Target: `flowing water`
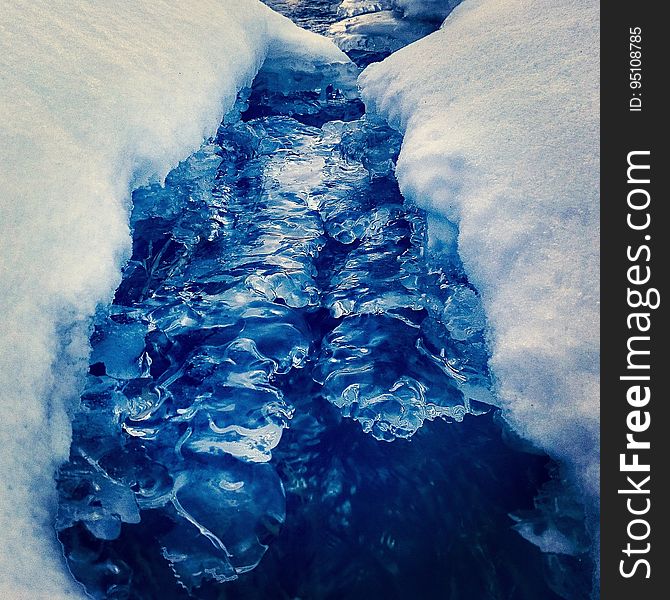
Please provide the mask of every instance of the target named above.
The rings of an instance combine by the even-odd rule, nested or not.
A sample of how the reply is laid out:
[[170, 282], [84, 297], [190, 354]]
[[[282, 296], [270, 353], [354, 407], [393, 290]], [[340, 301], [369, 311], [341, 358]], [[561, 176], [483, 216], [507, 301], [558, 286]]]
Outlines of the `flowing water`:
[[[98, 315], [91, 340], [93, 353], [81, 407], [74, 420], [71, 458], [59, 474], [60, 507], [57, 527], [71, 571], [96, 598], [398, 598], [541, 599], [586, 597], [591, 570], [577, 506], [566, 518], [581, 550], [573, 557], [543, 554], [513, 529], [514, 522], [530, 518], [556, 467], [545, 456], [527, 450], [503, 428], [492, 405], [482, 309], [455, 253], [434, 262], [426, 255], [427, 235], [424, 214], [404, 202], [393, 173], [401, 141], [399, 134], [366, 114], [355, 87], [356, 68], [350, 64], [311, 74], [264, 69], [221, 125], [217, 135], [169, 175], [164, 186], [152, 185], [133, 193], [133, 250], [112, 306]], [[323, 33], [338, 19], [337, 2], [270, 2], [302, 25]], [[362, 66], [392, 50], [394, 44], [362, 43], [359, 31], [349, 50]], [[436, 25], [423, 23], [409, 27], [415, 33]]]

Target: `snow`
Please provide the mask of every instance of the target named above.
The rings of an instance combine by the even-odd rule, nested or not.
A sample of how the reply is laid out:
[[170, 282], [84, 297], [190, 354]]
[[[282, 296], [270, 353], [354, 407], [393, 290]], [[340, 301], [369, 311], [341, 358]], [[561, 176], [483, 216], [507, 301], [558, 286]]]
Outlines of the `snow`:
[[205, 0], [187, 5], [173, 0], [97, 2], [93, 0], [47, 1], [4, 0], [0, 14], [0, 166], [0, 238], [3, 242], [0, 257], [0, 400], [3, 410], [0, 422], [0, 529], [4, 533], [0, 560], [0, 597], [16, 599], [79, 597], [82, 593], [65, 568], [53, 528], [55, 499], [54, 471], [68, 453], [70, 436], [69, 409], [73, 406], [87, 361], [90, 320], [98, 304], [109, 302], [120, 279], [120, 267], [129, 254], [128, 218], [130, 190], [150, 180], [158, 180], [216, 130], [223, 114], [232, 106], [238, 89], [250, 83], [264, 59], [308, 63], [313, 70], [320, 64], [348, 60], [330, 41], [303, 31], [255, 0]]
[[366, 105], [405, 134], [396, 173], [404, 196], [427, 210], [433, 257], [454, 250], [452, 221], [458, 225], [457, 247], [469, 276], [481, 293], [489, 325], [490, 364], [496, 379], [497, 394], [506, 419], [517, 431], [562, 462], [566, 474], [579, 483], [596, 522], [599, 479], [599, 147], [599, 14], [596, 0], [467, 0], [453, 11], [440, 30], [367, 68], [359, 79]]

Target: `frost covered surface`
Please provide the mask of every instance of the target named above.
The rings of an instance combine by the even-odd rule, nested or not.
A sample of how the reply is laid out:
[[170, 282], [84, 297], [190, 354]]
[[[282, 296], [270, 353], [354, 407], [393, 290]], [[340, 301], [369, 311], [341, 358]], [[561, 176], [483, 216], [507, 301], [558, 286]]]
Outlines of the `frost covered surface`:
[[454, 229], [446, 221], [458, 224], [458, 249], [470, 279], [481, 292], [490, 327], [491, 364], [505, 417], [520, 433], [564, 462], [595, 506], [598, 493], [599, 362], [598, 79], [598, 2], [567, 0], [469, 0], [454, 10], [439, 31], [368, 68], [359, 79], [368, 108], [378, 112], [406, 135], [396, 171], [403, 195], [427, 210], [434, 256], [454, 245]]
[[0, 94], [0, 141], [3, 176], [0, 185], [0, 310], [2, 422], [0, 426], [0, 476], [4, 486], [0, 499], [0, 527], [4, 533], [0, 566], [0, 596], [15, 598], [56, 598], [80, 594], [64, 567], [53, 529], [55, 488], [52, 474], [68, 453], [70, 433], [68, 413], [77, 394], [88, 351], [89, 320], [99, 302], [108, 302], [118, 284], [121, 262], [129, 256], [128, 201], [130, 190], [149, 180], [158, 180], [216, 130], [224, 112], [232, 106], [239, 88], [249, 84], [266, 56], [276, 60], [298, 60], [312, 64], [347, 60], [332, 43], [301, 30], [257, 1], [198, 2], [186, 11], [179, 2], [117, 2], [110, 4], [81, 0], [74, 2], [5, 2], [0, 17], [0, 70], [4, 75]]

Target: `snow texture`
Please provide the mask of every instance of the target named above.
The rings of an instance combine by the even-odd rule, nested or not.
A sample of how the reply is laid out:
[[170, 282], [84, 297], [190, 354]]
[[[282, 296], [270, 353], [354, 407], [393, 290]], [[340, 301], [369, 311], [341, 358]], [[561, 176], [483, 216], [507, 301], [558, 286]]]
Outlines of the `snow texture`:
[[490, 362], [504, 416], [517, 431], [559, 460], [581, 486], [590, 509], [596, 513], [599, 481], [599, 224], [598, 210], [599, 152], [599, 14], [596, 0], [468, 0], [453, 11], [439, 31], [366, 68], [359, 80], [368, 109], [377, 112], [405, 134], [396, 172], [403, 195], [428, 211], [430, 237], [434, 258], [457, 244], [466, 271], [482, 295], [489, 324]]
[[66, 571], [53, 528], [55, 504], [54, 470], [67, 456], [70, 440], [70, 416], [87, 362], [90, 319], [99, 304], [109, 302], [120, 280], [120, 268], [130, 251], [128, 220], [130, 190], [149, 181], [158, 180], [214, 133], [224, 113], [233, 106], [238, 89], [249, 84], [264, 60], [295, 61], [316, 70], [320, 64], [348, 60], [330, 41], [303, 31], [255, 0], [203, 1], [186, 5], [175, 0], [97, 2], [93, 0], [45, 1], [4, 0], [0, 14], [0, 164], [3, 172], [0, 178], [0, 389], [2, 412], [0, 423], [0, 530], [4, 533], [0, 564], [0, 598], [71, 598], [83, 594]]

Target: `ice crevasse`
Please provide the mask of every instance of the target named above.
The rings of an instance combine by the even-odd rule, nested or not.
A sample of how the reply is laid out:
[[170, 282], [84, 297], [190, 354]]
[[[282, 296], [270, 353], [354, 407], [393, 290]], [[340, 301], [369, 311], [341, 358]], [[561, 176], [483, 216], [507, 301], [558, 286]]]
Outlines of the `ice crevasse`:
[[306, 69], [349, 59], [328, 40], [300, 29], [256, 0], [203, 1], [185, 6], [172, 0], [103, 3], [90, 0], [59, 2], [6, 0], [0, 12], [0, 165], [0, 237], [3, 251], [0, 257], [0, 404], [2, 408], [0, 462], [0, 529], [4, 532], [0, 560], [0, 598], [75, 598], [83, 593], [67, 573], [53, 528], [55, 505], [54, 469], [67, 457], [70, 440], [70, 412], [86, 367], [90, 321], [98, 304], [109, 302], [120, 280], [120, 269], [130, 250], [128, 219], [130, 191], [151, 180], [159, 180], [217, 130], [223, 114], [233, 106], [238, 90], [250, 84], [264, 60], [296, 62]]
[[405, 134], [396, 172], [403, 196], [427, 210], [433, 256], [457, 247], [468, 275], [481, 293], [489, 324], [490, 361], [503, 414], [516, 431], [562, 462], [567, 475], [581, 487], [596, 524], [599, 478], [599, 145], [599, 14], [596, 0], [467, 0], [455, 8], [438, 31], [364, 70], [359, 80], [368, 111], [377, 112]]

